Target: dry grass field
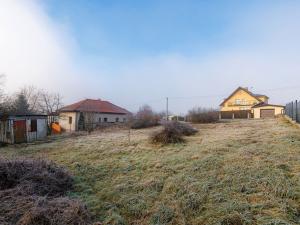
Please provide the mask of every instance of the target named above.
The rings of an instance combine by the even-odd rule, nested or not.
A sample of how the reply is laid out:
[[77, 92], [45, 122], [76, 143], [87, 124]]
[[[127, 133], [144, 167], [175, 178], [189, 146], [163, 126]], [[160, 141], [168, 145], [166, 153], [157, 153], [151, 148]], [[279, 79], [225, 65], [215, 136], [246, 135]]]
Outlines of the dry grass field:
[[200, 130], [195, 136], [187, 137], [187, 142], [183, 144], [175, 144], [162, 147], [150, 144], [148, 140], [150, 134], [158, 128], [131, 131], [131, 143], [128, 142], [128, 131], [124, 130], [111, 131], [58, 140], [54, 142], [41, 144], [15, 147], [11, 146], [0, 149], [0, 155], [10, 158], [17, 157], [33, 157], [49, 159], [68, 168], [75, 177], [76, 186], [74, 191], [69, 196], [78, 197], [86, 203], [94, 216], [94, 220], [106, 224], [216, 224], [224, 225], [255, 224], [275, 225], [292, 224], [300, 224], [300, 129], [290, 124], [282, 118], [274, 120], [247, 120], [205, 125], [194, 125]]

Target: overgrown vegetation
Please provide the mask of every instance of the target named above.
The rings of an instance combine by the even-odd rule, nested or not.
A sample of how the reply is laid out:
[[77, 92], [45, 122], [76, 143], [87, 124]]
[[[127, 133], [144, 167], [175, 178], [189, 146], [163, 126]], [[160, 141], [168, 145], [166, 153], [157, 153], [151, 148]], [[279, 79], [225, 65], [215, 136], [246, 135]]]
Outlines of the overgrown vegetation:
[[187, 119], [189, 122], [196, 123], [214, 123], [218, 121], [219, 119], [219, 112], [216, 110], [212, 109], [198, 108], [194, 108], [188, 112]]
[[186, 123], [174, 121], [163, 122], [163, 129], [160, 131], [154, 133], [151, 137], [151, 142], [155, 144], [160, 144], [164, 145], [174, 143], [181, 143], [185, 141], [186, 140], [182, 137], [184, 136], [188, 136], [193, 135], [197, 133], [197, 129], [194, 128], [190, 125]]
[[62, 100], [62, 96], [58, 93], [51, 93], [45, 90], [37, 88], [33, 86], [25, 86], [20, 89], [16, 92], [12, 94], [6, 94], [4, 83], [5, 79], [5, 75], [0, 75], [0, 113], [5, 114], [33, 114], [37, 113], [48, 114], [54, 113], [63, 106]]
[[159, 125], [159, 122], [161, 118], [161, 116], [153, 111], [151, 107], [147, 105], [143, 105], [139, 110], [131, 119], [130, 124], [132, 129], [138, 129], [147, 128]]
[[179, 144], [162, 146], [149, 144], [149, 137], [152, 133], [161, 129], [161, 127], [141, 130], [132, 130], [130, 145], [128, 143], [126, 130], [95, 133], [88, 136], [80, 136], [55, 142], [16, 148], [9, 146], [1, 149], [0, 154], [9, 157], [24, 156], [45, 157], [67, 167], [74, 175], [74, 187], [68, 195], [77, 197], [87, 204], [94, 220], [99, 220], [102, 224], [153, 225], [163, 224], [174, 225], [192, 224], [215, 225], [280, 225], [299, 225], [300, 185], [300, 164], [299, 160], [300, 150], [300, 136], [299, 129], [279, 119], [277, 120], [243, 120], [211, 124], [193, 124], [200, 131], [194, 135], [185, 137], [186, 141], [185, 145]]
[[90, 215], [84, 205], [77, 200], [64, 197], [72, 188], [73, 179], [66, 170], [49, 162], [41, 160], [7, 160], [0, 157], [0, 224], [41, 225], [48, 225], [52, 224], [61, 225], [83, 225], [91, 223]]

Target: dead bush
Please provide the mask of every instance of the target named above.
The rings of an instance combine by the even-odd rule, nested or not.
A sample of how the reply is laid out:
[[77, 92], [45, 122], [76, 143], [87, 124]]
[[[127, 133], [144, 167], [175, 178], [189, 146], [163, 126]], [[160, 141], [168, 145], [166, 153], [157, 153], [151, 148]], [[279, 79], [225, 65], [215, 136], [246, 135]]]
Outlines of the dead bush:
[[196, 123], [214, 123], [218, 121], [219, 119], [219, 112], [216, 110], [212, 109], [198, 108], [194, 108], [188, 112], [187, 119], [189, 122]]
[[64, 197], [68, 191], [72, 189], [72, 178], [66, 170], [58, 166], [53, 163], [42, 160], [26, 160], [22, 159], [8, 160], [0, 158], [0, 224], [9, 225], [15, 224], [20, 225], [50, 225], [54, 224], [61, 225], [65, 224], [84, 225], [90, 224], [91, 220], [89, 212], [81, 202]]
[[175, 129], [181, 134], [185, 136], [190, 136], [195, 134], [199, 131], [197, 129], [193, 128], [190, 124], [182, 122], [172, 121], [171, 122], [167, 122], [163, 124], [163, 125], [169, 129]]
[[167, 122], [163, 124], [163, 130], [153, 134], [151, 138], [151, 142], [155, 144], [162, 144], [162, 145], [174, 143], [181, 143], [185, 141], [183, 137], [184, 136], [192, 135], [196, 133], [198, 131], [192, 127], [188, 124], [173, 121], [171, 122]]
[[162, 145], [174, 143], [181, 143], [185, 141], [183, 138], [183, 135], [176, 130], [171, 129], [167, 128], [164, 128], [163, 130], [152, 135], [151, 140], [152, 143], [157, 144], [162, 144]]
[[72, 178], [68, 172], [63, 168], [58, 166], [53, 163], [42, 160], [25, 160], [21, 159], [13, 160], [0, 159], [0, 190], [15, 188], [15, 192], [16, 191], [22, 194], [32, 195], [33, 194], [42, 196], [46, 195], [51, 196], [59, 196], [63, 195], [72, 188]]

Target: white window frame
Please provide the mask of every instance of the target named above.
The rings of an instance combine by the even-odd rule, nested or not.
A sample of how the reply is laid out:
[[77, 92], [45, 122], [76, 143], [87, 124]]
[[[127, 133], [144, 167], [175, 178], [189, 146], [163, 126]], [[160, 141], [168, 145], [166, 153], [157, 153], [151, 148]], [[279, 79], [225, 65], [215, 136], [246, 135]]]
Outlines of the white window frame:
[[235, 104], [237, 105], [241, 105], [242, 101], [241, 99], [235, 99]]

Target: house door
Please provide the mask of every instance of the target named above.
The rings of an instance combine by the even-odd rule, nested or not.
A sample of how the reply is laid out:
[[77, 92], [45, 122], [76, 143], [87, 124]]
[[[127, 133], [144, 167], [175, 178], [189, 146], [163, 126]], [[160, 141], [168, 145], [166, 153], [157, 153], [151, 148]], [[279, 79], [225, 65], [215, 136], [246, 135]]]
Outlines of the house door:
[[275, 110], [273, 109], [261, 109], [260, 112], [261, 118], [274, 118], [275, 116]]
[[14, 121], [14, 133], [15, 143], [22, 143], [26, 142], [26, 121], [24, 120], [20, 120], [18, 121]]

